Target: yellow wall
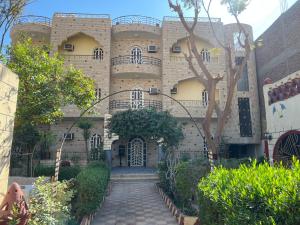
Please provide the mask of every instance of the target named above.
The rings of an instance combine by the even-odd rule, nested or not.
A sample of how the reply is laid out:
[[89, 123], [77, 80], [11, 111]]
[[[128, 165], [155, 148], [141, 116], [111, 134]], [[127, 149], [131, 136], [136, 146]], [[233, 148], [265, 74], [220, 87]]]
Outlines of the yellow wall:
[[[60, 54], [71, 55], [93, 55], [93, 50], [97, 47], [101, 47], [97, 41], [91, 37], [88, 36], [80, 33], [81, 34], [78, 34], [69, 38], [68, 39], [68, 40], [63, 42], [61, 46], [59, 46], [59, 52]], [[69, 43], [74, 45], [74, 51], [72, 52], [66, 51], [63, 49], [65, 43]]]
[[[175, 54], [175, 55], [179, 55], [184, 56], [184, 52], [185, 54], [189, 54], [188, 45], [188, 41], [185, 37], [185, 39], [183, 39], [178, 42], [179, 46], [181, 46], [181, 52], [180, 54], [176, 53]], [[209, 50], [209, 49], [214, 48], [209, 43], [204, 41], [200, 39], [197, 39], [196, 42], [196, 46], [199, 51], [200, 51], [204, 48], [205, 48]]]
[[[189, 80], [180, 81], [177, 86], [177, 94], [173, 95], [176, 100], [202, 100], [202, 93], [205, 89], [203, 85], [199, 80], [195, 79], [187, 79]], [[216, 94], [216, 100], [220, 99], [219, 98], [219, 92], [217, 89]]]

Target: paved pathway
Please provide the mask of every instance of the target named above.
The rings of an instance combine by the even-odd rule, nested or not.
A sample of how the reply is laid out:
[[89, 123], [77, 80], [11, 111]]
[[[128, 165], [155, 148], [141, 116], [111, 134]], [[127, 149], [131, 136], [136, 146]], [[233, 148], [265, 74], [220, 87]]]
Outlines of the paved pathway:
[[174, 217], [173, 217], [161, 198], [156, 189], [153, 182], [149, 181], [139, 181], [129, 182], [123, 181], [125, 182], [113, 183], [111, 195], [106, 198], [105, 202], [100, 210], [96, 215], [92, 225], [175, 225], [177, 224]]

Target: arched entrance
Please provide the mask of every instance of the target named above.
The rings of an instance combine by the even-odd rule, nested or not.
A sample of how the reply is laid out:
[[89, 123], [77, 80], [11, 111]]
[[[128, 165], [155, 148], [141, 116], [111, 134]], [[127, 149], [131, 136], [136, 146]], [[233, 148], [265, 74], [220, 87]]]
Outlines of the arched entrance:
[[273, 158], [274, 162], [279, 162], [281, 161], [288, 164], [291, 160], [293, 156], [296, 156], [299, 160], [300, 158], [300, 131], [292, 130], [284, 134], [278, 139], [274, 148]]
[[146, 167], [146, 143], [142, 138], [138, 137], [131, 139], [128, 143], [128, 166], [131, 167]]

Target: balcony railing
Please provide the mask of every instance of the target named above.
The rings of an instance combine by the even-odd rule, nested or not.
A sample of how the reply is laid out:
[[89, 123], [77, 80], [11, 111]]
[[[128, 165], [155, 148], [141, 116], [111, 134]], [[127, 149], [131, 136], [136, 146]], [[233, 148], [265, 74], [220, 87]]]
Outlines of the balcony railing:
[[145, 56], [138, 57], [138, 58], [134, 56], [128, 55], [124, 55], [126, 56], [121, 56], [113, 58], [112, 59], [112, 64], [113, 66], [125, 64], [144, 64], [157, 66], [161, 66], [161, 60], [157, 58]]
[[107, 14], [94, 14], [78, 13], [56, 13], [55, 12], [54, 17], [59, 17], [70, 18], [68, 17], [75, 18], [101, 18], [108, 19], [111, 17]]
[[51, 24], [51, 19], [47, 17], [42, 16], [28, 15], [26, 16], [21, 16], [16, 19], [14, 23], [14, 25], [19, 24], [29, 24], [27, 23], [40, 24], [50, 26]]
[[161, 101], [153, 100], [111, 100], [109, 103], [109, 108], [112, 110], [116, 109], [123, 110], [134, 109], [153, 108], [160, 111], [162, 110], [162, 103]]
[[62, 57], [66, 60], [90, 60], [101, 61], [104, 59], [100, 59], [100, 58], [93, 55], [67, 55], [61, 54]]
[[136, 15], [129, 15], [127, 16], [123, 16], [116, 18], [112, 21], [113, 23], [113, 25], [133, 24], [143, 24], [153, 26], [160, 27], [161, 23], [161, 21], [157, 19], [151, 17]]
[[[180, 22], [180, 18], [179, 17], [165, 16], [164, 19], [164, 21], [176, 22]], [[198, 20], [198, 22], [210, 22], [208, 17], [199, 17]], [[219, 18], [211, 18], [211, 22], [216, 22], [214, 23], [221, 22], [221, 19]], [[194, 17], [185, 17], [185, 20], [188, 22], [192, 22], [194, 21]]]

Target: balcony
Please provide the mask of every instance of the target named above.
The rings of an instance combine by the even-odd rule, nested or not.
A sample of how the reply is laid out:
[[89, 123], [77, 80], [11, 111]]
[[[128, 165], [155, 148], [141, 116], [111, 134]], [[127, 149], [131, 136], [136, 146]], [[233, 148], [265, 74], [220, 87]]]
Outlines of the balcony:
[[[203, 100], [177, 100], [178, 102], [171, 100], [172, 101], [168, 101], [164, 102], [164, 110], [170, 111], [174, 116], [179, 117], [189, 117], [187, 113], [183, 108], [184, 106], [192, 116], [192, 117], [197, 118], [204, 118], [207, 110], [207, 103], [202, 101]], [[216, 118], [216, 113], [213, 113], [212, 118]], [[215, 102], [219, 103], [219, 99]]]
[[130, 55], [124, 55], [126, 56], [121, 56], [113, 58], [112, 58], [111, 62], [112, 66], [112, 74], [117, 77], [122, 78], [159, 78], [161, 73], [161, 60], [157, 58], [145, 56], [142, 56], [138, 58], [134, 57]]
[[109, 108], [112, 113], [116, 111], [120, 111], [132, 109], [132, 110], [139, 109], [147, 108], [150, 109], [150, 108], [155, 109], [158, 111], [161, 111], [162, 109], [162, 102], [157, 100], [137, 100], [133, 101], [128, 99], [129, 100], [124, 99], [126, 100], [111, 100], [109, 103]]
[[113, 26], [112, 28], [113, 36], [116, 38], [128, 38], [133, 37], [138, 38], [136, 37], [149, 38], [159, 38], [161, 34], [161, 21], [157, 19], [150, 17], [135, 15], [129, 15], [127, 16], [122, 16], [117, 18], [112, 21]]
[[14, 22], [13, 26], [11, 30], [11, 37], [14, 44], [18, 39], [18, 35], [24, 33], [29, 34], [33, 40], [34, 43], [37, 40], [42, 41], [47, 43], [50, 42], [51, 24], [51, 19], [47, 17], [41, 16], [27, 15], [29, 16], [22, 16], [17, 18]]
[[66, 63], [74, 63], [72, 64], [80, 63], [78, 64], [82, 63], [86, 63], [90, 62], [97, 63], [101, 63], [103, 60], [99, 58], [97, 58], [93, 55], [73, 55], [69, 54], [71, 55], [60, 54], [64, 59]]

